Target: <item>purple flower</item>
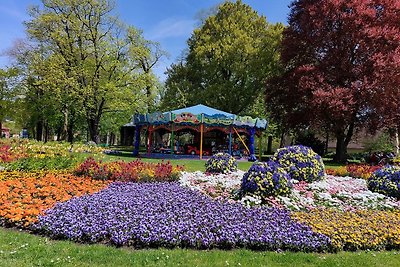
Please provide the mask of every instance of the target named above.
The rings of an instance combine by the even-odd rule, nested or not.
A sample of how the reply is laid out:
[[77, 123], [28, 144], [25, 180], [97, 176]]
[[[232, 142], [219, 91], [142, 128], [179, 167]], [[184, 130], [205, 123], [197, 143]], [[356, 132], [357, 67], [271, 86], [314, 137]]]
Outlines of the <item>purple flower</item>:
[[218, 202], [191, 190], [183, 188], [176, 183], [113, 183], [106, 189], [92, 195], [72, 199], [66, 202], [57, 204], [54, 208], [47, 210], [46, 215], [40, 217], [34, 229], [55, 238], [65, 238], [81, 242], [105, 242], [117, 245], [126, 245], [136, 247], [175, 247], [206, 248], [236, 248], [240, 247], [254, 249], [273, 250], [282, 249], [298, 251], [322, 251], [331, 249], [331, 243], [328, 237], [314, 232], [308, 227], [292, 220], [288, 211], [275, 208], [260, 207], [256, 208], [247, 208], [238, 203], [234, 204]]

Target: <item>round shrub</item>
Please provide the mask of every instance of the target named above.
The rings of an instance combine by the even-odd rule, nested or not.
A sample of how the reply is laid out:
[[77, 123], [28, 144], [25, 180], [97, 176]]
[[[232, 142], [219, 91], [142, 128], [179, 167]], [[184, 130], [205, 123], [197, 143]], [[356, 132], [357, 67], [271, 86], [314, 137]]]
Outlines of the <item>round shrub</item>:
[[367, 181], [368, 189], [374, 192], [380, 193], [388, 196], [393, 197], [400, 199], [400, 166], [390, 166], [388, 165], [374, 172]]
[[250, 168], [244, 175], [242, 179], [241, 189], [242, 193], [246, 194], [248, 193], [259, 196], [263, 199], [265, 199], [271, 196], [286, 195], [290, 193], [292, 186], [291, 180], [288, 174], [280, 165], [272, 161], [266, 163], [262, 162], [257, 162], [253, 164]]
[[206, 168], [206, 172], [215, 173], [226, 173], [230, 172], [237, 171], [237, 162], [235, 158], [230, 155], [226, 153], [217, 153], [207, 160], [206, 165], [205, 163]]
[[277, 150], [272, 159], [284, 168], [291, 178], [296, 180], [303, 181], [311, 182], [319, 180], [324, 176], [324, 165], [321, 157], [310, 148], [305, 146], [298, 145], [282, 148]]

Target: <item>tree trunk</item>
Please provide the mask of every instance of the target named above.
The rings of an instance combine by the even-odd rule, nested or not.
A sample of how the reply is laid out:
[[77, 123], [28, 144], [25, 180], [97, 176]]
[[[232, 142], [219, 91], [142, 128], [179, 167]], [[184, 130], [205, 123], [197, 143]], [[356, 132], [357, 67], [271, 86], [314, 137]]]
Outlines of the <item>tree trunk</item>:
[[395, 131], [395, 140], [396, 154], [398, 157], [399, 153], [399, 148], [400, 150], [399, 145], [399, 141], [398, 128], [396, 128]]
[[42, 141], [43, 133], [43, 122], [44, 121], [40, 120], [36, 123], [36, 140], [38, 141]]
[[345, 144], [345, 138], [344, 134], [341, 134], [336, 136], [336, 153], [333, 160], [335, 161], [333, 162], [339, 162], [341, 163], [346, 162], [347, 151], [347, 147]]
[[336, 135], [337, 142], [336, 147], [336, 154], [333, 161], [337, 162], [342, 163], [346, 162], [348, 144], [349, 144], [354, 132], [354, 123], [351, 123], [348, 128], [347, 133], [343, 132], [337, 132]]
[[99, 126], [99, 121], [96, 119], [88, 119], [88, 126], [90, 141], [92, 141], [98, 144], [100, 143]]
[[279, 148], [280, 146], [280, 148], [284, 147], [285, 137], [285, 132], [283, 131], [281, 135], [280, 142]]
[[267, 154], [272, 154], [272, 148], [273, 136], [268, 136], [267, 152]]
[[69, 143], [73, 143], [74, 136], [73, 133], [73, 128], [71, 125], [69, 128], [68, 126], [67, 136], [67, 140]]

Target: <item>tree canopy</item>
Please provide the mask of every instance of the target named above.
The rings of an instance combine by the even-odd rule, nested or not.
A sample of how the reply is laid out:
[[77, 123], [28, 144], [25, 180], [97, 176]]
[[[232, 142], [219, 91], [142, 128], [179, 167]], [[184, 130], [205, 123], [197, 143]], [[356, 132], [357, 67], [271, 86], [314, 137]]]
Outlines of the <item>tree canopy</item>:
[[269, 24], [265, 17], [260, 15], [249, 6], [240, 1], [232, 2], [227, 1], [220, 5], [214, 14], [205, 19], [201, 26], [194, 31], [188, 42], [188, 50], [182, 61], [172, 65], [167, 72], [166, 91], [163, 104], [165, 108], [173, 108], [202, 103], [229, 112], [238, 114], [246, 112], [263, 92], [265, 80], [275, 71], [279, 57], [278, 48], [283, 28], [282, 24]]
[[283, 33], [281, 55], [284, 71], [269, 81], [267, 85], [266, 98], [273, 116], [290, 127], [309, 126], [323, 128], [333, 132], [337, 140], [336, 151], [336, 160], [341, 161], [345, 159], [347, 148], [355, 130], [359, 126], [378, 121], [384, 117], [384, 106], [394, 98], [398, 103], [398, 90], [399, 86], [400, 32], [400, 2], [391, 0], [378, 1], [360, 0], [299, 0], [292, 3], [289, 19], [289, 26]]
[[112, 0], [42, 0], [42, 5], [31, 8], [30, 12], [31, 20], [26, 22], [28, 41], [14, 49], [13, 53], [17, 60], [19, 66], [23, 71], [26, 88], [26, 108], [31, 110], [32, 127], [36, 128], [36, 138], [41, 139], [43, 126], [53, 128], [61, 136], [66, 136], [70, 142], [76, 133], [82, 130], [86, 130], [91, 141], [99, 142], [101, 128], [111, 129], [110, 123], [123, 125], [134, 112], [146, 110], [150, 107], [142, 103], [148, 103], [158, 82], [152, 72], [152, 68], [164, 54], [158, 44], [144, 39], [141, 31], [131, 26], [126, 26], [113, 14], [114, 4]]

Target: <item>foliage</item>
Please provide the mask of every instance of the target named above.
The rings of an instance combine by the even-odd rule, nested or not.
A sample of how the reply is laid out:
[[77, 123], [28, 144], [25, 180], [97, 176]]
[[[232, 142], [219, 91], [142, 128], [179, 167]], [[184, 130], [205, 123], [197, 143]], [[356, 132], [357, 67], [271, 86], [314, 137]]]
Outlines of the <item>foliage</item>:
[[337, 139], [335, 161], [345, 161], [347, 147], [356, 128], [370, 123], [370, 130], [375, 129], [385, 122], [384, 118], [398, 113], [398, 92], [394, 89], [399, 87], [400, 81], [397, 77], [399, 62], [400, 27], [398, 21], [399, 5], [393, 5], [393, 1], [385, 0], [375, 4], [365, 0], [343, 0], [331, 1], [299, 0], [292, 3], [289, 18], [289, 26], [284, 30], [281, 53], [282, 64], [285, 70], [279, 75], [269, 81], [266, 90], [268, 106], [273, 116], [284, 124], [292, 127], [311, 126], [331, 131]]
[[323, 178], [324, 174], [324, 165], [321, 157], [308, 147], [297, 145], [299, 146], [291, 146], [283, 148], [277, 150], [272, 159], [274, 161], [281, 165], [286, 171], [290, 176], [293, 179], [310, 182], [319, 180]]
[[[248, 5], [238, 1], [233, 2], [227, 1], [218, 6], [218, 10], [205, 19], [199, 28], [195, 29], [188, 42], [188, 51], [181, 61], [171, 66], [167, 71], [166, 90], [163, 100], [163, 108], [175, 108], [188, 105], [202, 103], [229, 112], [237, 114], [246, 112], [260, 96], [262, 87], [266, 78], [276, 71], [276, 67], [279, 56], [277, 49], [281, 39], [281, 34], [284, 28], [283, 24], [269, 24], [264, 16], [261, 16]], [[262, 98], [260, 103], [265, 103]]]
[[395, 148], [393, 143], [389, 134], [385, 133], [382, 133], [377, 136], [365, 140], [363, 144], [364, 146], [364, 150], [370, 152], [368, 153], [377, 152], [389, 153], [395, 151]]
[[230, 155], [226, 153], [217, 153], [209, 158], [205, 164], [206, 168], [206, 172], [215, 173], [225, 173], [237, 171], [237, 162], [235, 158]]
[[106, 242], [120, 246], [147, 247], [171, 247], [210, 248], [234, 248], [243, 247], [252, 249], [275, 250], [279, 249], [309, 251], [322, 251], [330, 248], [330, 242], [327, 237], [313, 232], [307, 227], [292, 221], [288, 212], [284, 210], [273, 208], [262, 208], [248, 209], [241, 205], [217, 202], [190, 190], [181, 187], [175, 183], [113, 183], [108, 188], [90, 196], [85, 196], [62, 203], [47, 211], [45, 215], [39, 217], [39, 221], [35, 228], [40, 232], [55, 238], [64, 238], [81, 242]]
[[68, 0], [63, 1], [53, 0], [43, 0], [42, 5], [31, 8], [30, 13], [31, 19], [25, 23], [29, 41], [14, 48], [13, 54], [22, 70], [22, 77], [26, 85], [25, 107], [28, 111], [30, 127], [36, 129], [35, 137], [40, 140], [43, 135], [47, 136], [47, 128], [57, 133], [61, 139], [72, 141], [81, 130], [87, 130], [91, 141], [99, 142], [100, 126], [114, 131], [113, 123], [121, 124], [135, 112], [144, 108], [145, 99], [151, 94], [157, 82], [152, 72], [152, 68], [163, 54], [159, 54], [160, 49], [152, 49], [151, 45], [157, 44], [144, 39], [141, 32], [133, 27], [124, 25], [113, 13], [115, 3], [110, 0], [86, 0], [82, 1]]
[[10, 171], [28, 171], [53, 170], [59, 170], [72, 169], [82, 160], [78, 157], [73, 155], [68, 156], [57, 156], [51, 157], [47, 156], [41, 157], [34, 157], [22, 158], [12, 162], [6, 165], [5, 168]]
[[368, 187], [371, 191], [379, 193], [400, 199], [400, 166], [392, 166], [388, 165], [374, 172], [367, 181]]
[[324, 155], [325, 153], [325, 143], [323, 142], [314, 135], [316, 134], [310, 131], [305, 131], [296, 135], [295, 144], [297, 145], [301, 145], [309, 147], [318, 154], [320, 155]]
[[128, 162], [120, 161], [101, 163], [90, 157], [75, 169], [75, 174], [81, 176], [87, 176], [97, 180], [103, 180], [141, 182], [168, 181], [174, 181], [178, 179], [183, 167], [178, 165], [174, 166], [169, 162], [153, 163], [148, 163], [138, 160]]
[[264, 200], [271, 196], [283, 195], [287, 195], [291, 192], [292, 185], [290, 177], [285, 170], [277, 163], [272, 161], [266, 162], [268, 163], [258, 162], [254, 163], [250, 168], [244, 175], [242, 179], [241, 191], [246, 194], [252, 194], [260, 196]]
[[292, 217], [300, 222], [310, 226], [316, 232], [329, 236], [334, 247], [338, 250], [364, 250], [371, 249], [375, 250], [390, 249], [400, 249], [400, 211], [375, 211], [367, 210], [349, 211], [345, 212], [334, 209], [316, 209], [314, 210], [305, 212], [293, 213]]
[[25, 227], [37, 221], [37, 216], [44, 213], [45, 210], [54, 206], [57, 202], [70, 200], [73, 197], [96, 192], [105, 187], [109, 183], [100, 181], [95, 181], [85, 178], [78, 177], [68, 174], [50, 173], [40, 176], [35, 176], [34, 174], [28, 175], [24, 178], [0, 181], [0, 224], [10, 226], [21, 226]]

